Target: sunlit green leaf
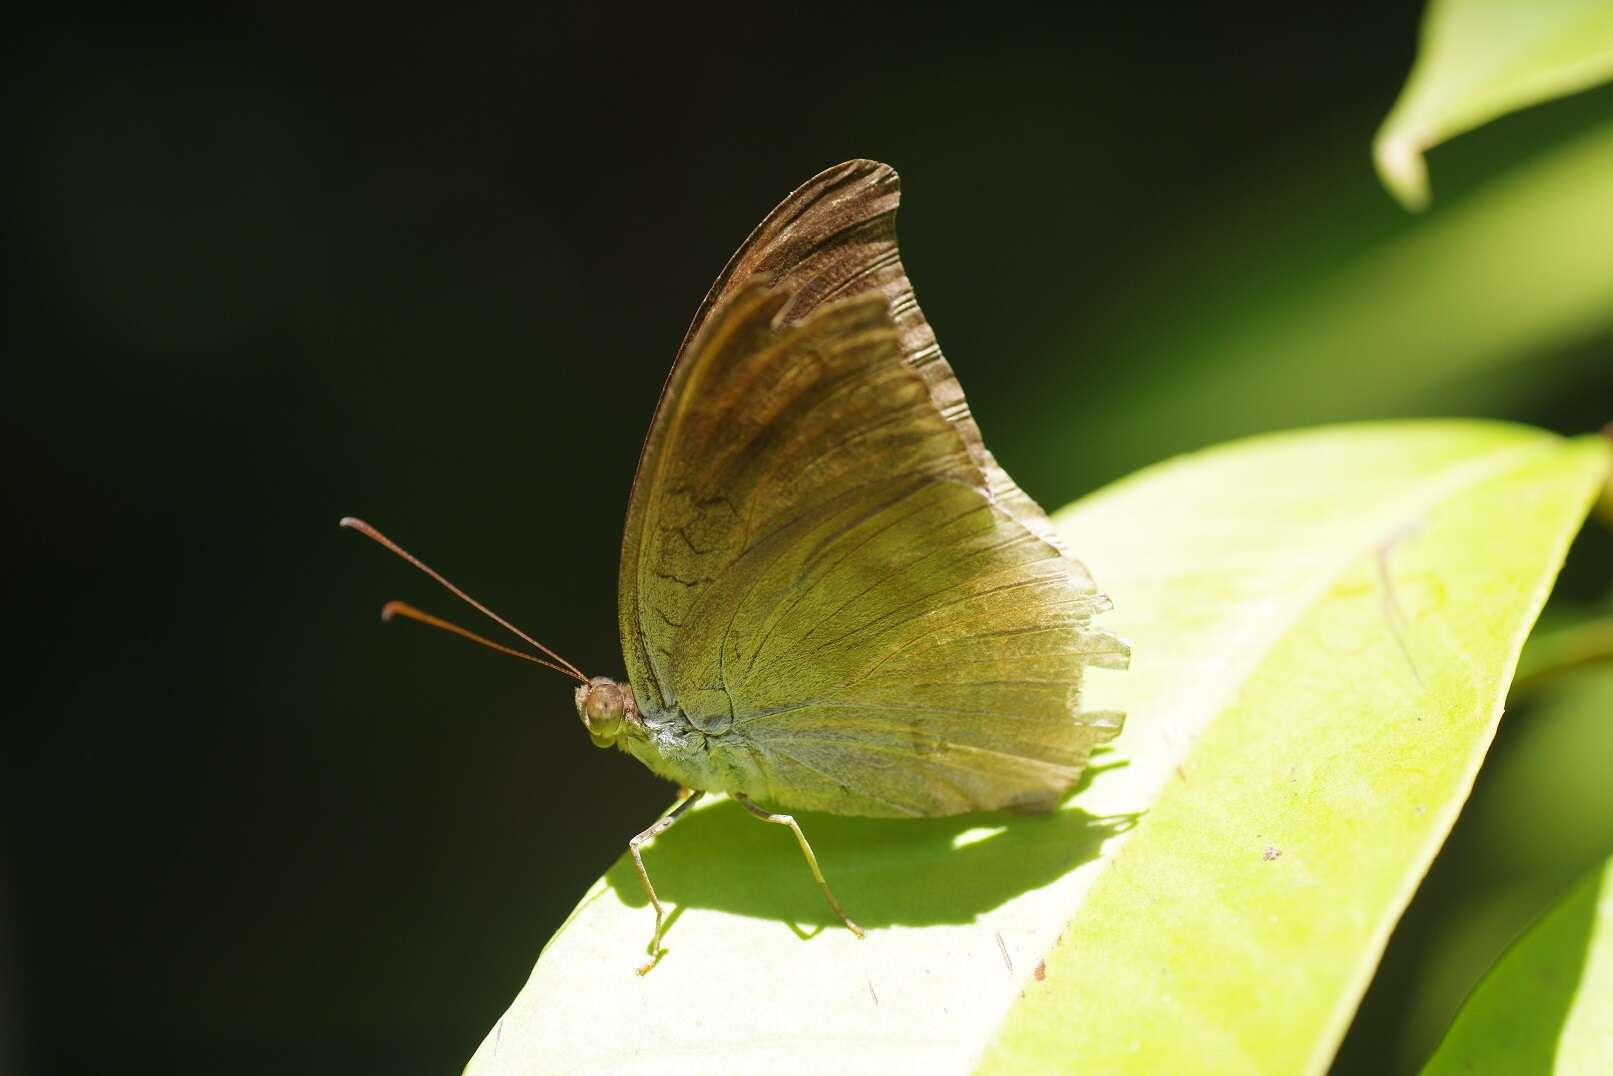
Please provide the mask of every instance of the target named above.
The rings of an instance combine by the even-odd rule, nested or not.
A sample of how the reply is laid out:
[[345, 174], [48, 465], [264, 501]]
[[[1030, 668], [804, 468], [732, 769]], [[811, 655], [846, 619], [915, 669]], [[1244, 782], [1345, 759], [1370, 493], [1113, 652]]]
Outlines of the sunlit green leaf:
[[1396, 917], [1456, 814], [1488, 743], [1518, 650], [1607, 466], [1608, 445], [1493, 424], [1426, 423], [1354, 427], [1254, 440], [1156, 467], [1070, 508], [1057, 523], [1118, 604], [1107, 620], [1134, 644], [1133, 670], [1094, 676], [1090, 704], [1128, 710], [1128, 725], [1106, 767], [1062, 810], [1047, 818], [995, 815], [912, 822], [800, 816], [833, 885], [869, 934], [861, 943], [833, 922], [788, 836], [721, 800], [693, 813], [645, 856], [662, 896], [678, 908], [661, 965], [637, 978], [653, 921], [629, 864], [618, 860], [544, 949], [530, 980], [471, 1061], [470, 1073], [633, 1071], [968, 1071], [1042, 1071], [1079, 1057], [1090, 1071], [1301, 1071], [1324, 1067]]
[[1430, 198], [1424, 152], [1432, 146], [1508, 112], [1594, 85], [1613, 76], [1613, 6], [1602, 0], [1431, 0], [1425, 13], [1418, 57], [1405, 87], [1374, 141], [1374, 158], [1385, 185], [1409, 209], [1422, 209]]
[[1613, 1071], [1613, 859], [1592, 872], [1521, 937], [1475, 989], [1423, 1073], [1427, 1076], [1485, 1073], [1523, 1073], [1598, 1074]]
[[[1095, 1071], [1305, 1072], [1325, 1069], [1395, 922], [1459, 810], [1491, 737], [1518, 650], [1607, 465], [1607, 445], [1593, 438], [1570, 443], [1513, 428], [1475, 424], [1365, 427], [1253, 442], [1141, 475], [1065, 514], [1061, 529], [1113, 592], [1136, 657], [1127, 693], [1141, 720], [1125, 745], [1159, 790], [1137, 831], [1113, 857], [1046, 960], [1046, 977], [1011, 1013], [989, 1057], [991, 1071], [1033, 1071], [1059, 1057], [1082, 1056]], [[1128, 520], [1158, 521], [1142, 534]], [[1093, 810], [1118, 807], [1094, 796]]]

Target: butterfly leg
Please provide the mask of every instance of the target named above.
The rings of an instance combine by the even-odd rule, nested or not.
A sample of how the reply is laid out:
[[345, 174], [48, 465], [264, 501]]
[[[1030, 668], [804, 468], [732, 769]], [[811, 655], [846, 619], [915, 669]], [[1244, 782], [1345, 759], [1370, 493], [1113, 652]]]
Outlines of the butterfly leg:
[[664, 909], [651, 883], [642, 859], [640, 847], [671, 827], [704, 793], [699, 790], [689, 790], [686, 797], [674, 807], [672, 811], [655, 822], [630, 840], [629, 849], [645, 893], [655, 910], [655, 927], [650, 948], [651, 960], [636, 971], [641, 977], [654, 967], [664, 953], [660, 943], [665, 919]]
[[811, 848], [793, 815], [769, 813], [756, 806], [742, 794], [736, 793], [734, 797], [747, 812], [762, 820], [789, 827], [794, 833], [813, 876], [825, 896], [830, 907], [848, 929], [859, 939], [865, 937], [862, 929], [850, 919], [832, 892], [821, 871]]

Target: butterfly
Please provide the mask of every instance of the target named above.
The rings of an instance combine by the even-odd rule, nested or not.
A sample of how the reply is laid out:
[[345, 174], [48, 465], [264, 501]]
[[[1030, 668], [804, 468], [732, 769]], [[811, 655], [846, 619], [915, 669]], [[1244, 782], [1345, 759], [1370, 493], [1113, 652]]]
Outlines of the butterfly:
[[665, 913], [643, 864], [641, 846], [671, 826], [705, 793], [725, 793], [756, 817], [790, 828], [831, 909], [853, 933], [863, 935], [832, 892], [791, 809], [877, 817], [929, 817], [999, 809], [1048, 811], [1073, 787], [1094, 750], [1120, 732], [1122, 715], [1079, 709], [1085, 667], [1123, 668], [1127, 645], [1091, 622], [1110, 607], [1084, 568], [1064, 550], [1050, 520], [993, 459], [914, 296], [899, 255], [894, 223], [901, 187], [893, 168], [853, 159], [812, 177], [772, 211], [734, 255], [700, 306], [675, 359], [644, 443], [630, 499], [620, 563], [618, 620], [626, 678], [591, 677], [515, 628], [361, 520], [342, 520], [404, 557], [545, 655], [542, 659], [492, 642], [404, 603], [389, 603], [382, 615], [402, 614], [577, 678], [575, 708], [594, 745], [623, 750], [685, 791], [676, 807], [629, 842], [630, 855], [656, 918], [646, 972], [661, 958]]

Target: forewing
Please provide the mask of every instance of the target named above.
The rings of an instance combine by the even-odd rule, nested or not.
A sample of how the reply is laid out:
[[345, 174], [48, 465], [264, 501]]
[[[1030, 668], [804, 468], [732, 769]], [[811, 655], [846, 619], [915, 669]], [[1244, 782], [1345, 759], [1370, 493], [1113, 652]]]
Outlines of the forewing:
[[630, 677], [638, 690], [641, 676], [652, 689], [650, 709], [668, 709], [673, 699], [687, 699], [696, 676], [691, 664], [727, 624], [691, 616], [715, 582], [735, 585], [735, 562], [763, 540], [781, 544], [830, 504], [854, 499], [872, 476], [977, 482], [979, 478], [959, 437], [935, 412], [923, 383], [897, 359], [896, 338], [880, 298], [870, 297], [828, 308], [808, 326], [781, 326], [775, 321], [789, 296], [757, 285], [731, 296], [707, 325], [693, 353], [680, 362], [645, 449], [624, 543], [621, 578], [621, 624]]
[[744, 790], [788, 806], [864, 814], [939, 814], [1006, 805], [1044, 805], [1071, 784], [1093, 746], [1112, 735], [1117, 722], [1076, 712], [1081, 665], [1123, 662], [1123, 646], [1086, 626], [1099, 603], [1084, 572], [999, 500], [957, 420], [936, 407], [931, 382], [904, 359], [903, 335], [882, 292], [820, 306], [805, 320], [787, 316], [794, 295], [755, 284], [726, 294], [675, 371], [641, 465], [623, 558], [622, 627], [630, 677], [645, 709], [679, 710], [726, 749], [754, 753], [766, 785]]
[[900, 257], [895, 220], [901, 197], [899, 174], [885, 163], [858, 159], [829, 168], [802, 185], [771, 212], [732, 257], [702, 302], [680, 349], [680, 363], [712, 317], [719, 303], [743, 286], [760, 280], [790, 296], [778, 315], [782, 324], [799, 323], [825, 303], [863, 295], [883, 295], [896, 328], [899, 359], [922, 374], [936, 409], [954, 425], [998, 505], [1055, 547], [1060, 541], [1042, 509], [1016, 486], [987, 450], [960, 387], [918, 303]]

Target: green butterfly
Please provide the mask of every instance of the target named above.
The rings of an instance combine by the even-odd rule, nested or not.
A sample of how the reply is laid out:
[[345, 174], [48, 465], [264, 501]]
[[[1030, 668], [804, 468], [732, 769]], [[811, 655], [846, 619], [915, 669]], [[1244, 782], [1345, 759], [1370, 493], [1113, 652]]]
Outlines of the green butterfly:
[[627, 680], [591, 677], [511, 626], [361, 521], [343, 520], [407, 558], [553, 660], [521, 654], [397, 602], [387, 608], [574, 676], [576, 709], [596, 746], [619, 748], [689, 791], [672, 811], [629, 842], [630, 852], [656, 917], [646, 972], [660, 957], [665, 914], [643, 865], [640, 846], [672, 825], [707, 791], [727, 793], [756, 817], [790, 827], [833, 911], [859, 937], [862, 933], [835, 899], [795, 818], [756, 805], [874, 817], [928, 817], [991, 809], [1049, 810], [1074, 785], [1094, 749], [1119, 733], [1122, 715], [1079, 710], [1083, 667], [1125, 667], [1127, 646], [1089, 623], [1109, 606], [1081, 565], [1064, 552], [1045, 513], [995, 463], [917, 303], [899, 257], [894, 220], [901, 193], [897, 174], [886, 165], [858, 159], [823, 172], [795, 191], [758, 226], [707, 293], [673, 365], [641, 454], [621, 554], [618, 616]]

